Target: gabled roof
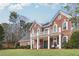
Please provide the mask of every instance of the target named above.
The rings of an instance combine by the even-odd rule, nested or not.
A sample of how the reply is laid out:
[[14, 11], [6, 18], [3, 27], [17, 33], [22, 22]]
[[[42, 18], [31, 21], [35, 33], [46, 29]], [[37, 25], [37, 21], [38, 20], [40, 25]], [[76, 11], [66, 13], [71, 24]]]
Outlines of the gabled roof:
[[42, 25], [34, 21], [31, 26], [29, 30], [32, 30], [30, 29], [34, 26], [33, 25], [37, 24], [42, 27]]
[[51, 25], [51, 22], [46, 22], [48, 23], [43, 24], [43, 27], [47, 27]]
[[53, 19], [54, 21], [56, 17], [60, 14], [64, 15], [65, 16], [70, 19], [71, 18], [73, 17], [63, 11], [59, 10], [54, 17]]
[[59, 10], [52, 19], [51, 21], [42, 25], [38, 23], [34, 22], [33, 21], [31, 28], [30, 26], [30, 30], [34, 24], [37, 24], [41, 26], [42, 27], [49, 27], [51, 24], [52, 26], [52, 24], [57, 16], [60, 14], [64, 15], [65, 16], [70, 19], [71, 18], [73, 17], [69, 15], [63, 11]]
[[70, 18], [68, 19], [72, 18], [72, 16], [62, 11], [60, 11], [60, 14], [62, 14], [68, 18]]
[[70, 19], [71, 18], [73, 17], [69, 15], [63, 11], [59, 10], [52, 19], [48, 24], [44, 25], [44, 27], [52, 25], [52, 24], [57, 16], [60, 14], [64, 15], [65, 16]]

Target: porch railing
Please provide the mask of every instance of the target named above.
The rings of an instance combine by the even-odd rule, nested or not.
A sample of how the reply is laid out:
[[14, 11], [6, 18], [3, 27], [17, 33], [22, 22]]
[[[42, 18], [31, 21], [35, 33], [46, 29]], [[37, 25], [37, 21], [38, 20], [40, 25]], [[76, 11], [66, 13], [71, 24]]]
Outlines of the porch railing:
[[48, 31], [43, 31], [45, 32], [40, 32], [39, 34], [40, 36], [45, 35], [49, 34], [48, 33]]
[[[49, 31], [42, 31], [44, 32], [39, 32], [39, 36], [44, 36], [48, 35], [48, 32]], [[50, 35], [54, 34], [58, 34], [58, 32], [54, 32], [52, 30], [49, 34]], [[38, 36], [37, 35], [37, 32], [36, 31], [35, 33], [31, 35], [34, 37]]]

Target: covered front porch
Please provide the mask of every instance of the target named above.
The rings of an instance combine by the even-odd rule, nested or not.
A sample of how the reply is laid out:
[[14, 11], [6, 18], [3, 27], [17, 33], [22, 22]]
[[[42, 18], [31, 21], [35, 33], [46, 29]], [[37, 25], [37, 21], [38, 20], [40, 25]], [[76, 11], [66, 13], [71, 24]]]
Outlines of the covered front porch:
[[31, 42], [32, 44], [31, 45], [31, 49], [50, 49], [57, 48], [61, 49], [61, 34], [53, 34], [55, 35], [46, 36], [42, 36], [34, 38], [33, 37]]
[[[36, 49], [40, 49], [47, 48], [48, 49], [53, 48], [57, 48], [61, 49], [61, 31], [53, 33], [50, 33], [48, 29], [48, 33], [44, 34], [41, 34], [37, 32], [37, 35], [32, 36], [32, 34], [30, 38], [30, 43], [31, 49], [36, 48]], [[61, 29], [60, 27], [59, 29]]]

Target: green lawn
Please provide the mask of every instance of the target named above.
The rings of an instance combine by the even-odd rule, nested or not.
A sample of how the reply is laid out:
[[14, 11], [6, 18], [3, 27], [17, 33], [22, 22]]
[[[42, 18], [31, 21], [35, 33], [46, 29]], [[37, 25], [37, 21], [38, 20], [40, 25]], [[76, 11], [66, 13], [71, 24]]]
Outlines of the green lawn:
[[7, 49], [5, 50], [0, 50], [0, 56], [79, 56], [79, 49], [49, 49], [51, 50], [46, 49], [42, 49], [38, 50], [34, 49], [33, 50], [27, 49]]

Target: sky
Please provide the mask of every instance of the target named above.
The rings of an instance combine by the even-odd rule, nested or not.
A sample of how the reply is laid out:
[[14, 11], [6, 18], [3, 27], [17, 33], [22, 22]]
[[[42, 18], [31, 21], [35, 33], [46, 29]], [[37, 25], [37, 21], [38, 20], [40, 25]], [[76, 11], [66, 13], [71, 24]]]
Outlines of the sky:
[[9, 21], [9, 16], [11, 11], [15, 11], [20, 15], [24, 16], [30, 20], [31, 21], [35, 21], [39, 23], [43, 23], [50, 22], [55, 15], [58, 11], [63, 9], [63, 6], [67, 5], [65, 4], [61, 4], [55, 3], [57, 4], [53, 3], [54, 4], [50, 3], [49, 4], [47, 3], [36, 3], [38, 4], [34, 3], [25, 3], [27, 4], [23, 3], [0, 3], [0, 23], [6, 23], [4, 22], [8, 23]]

